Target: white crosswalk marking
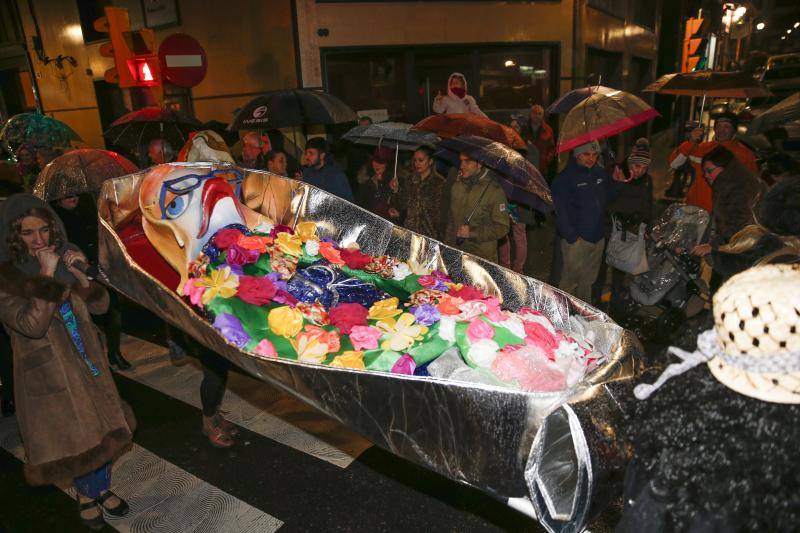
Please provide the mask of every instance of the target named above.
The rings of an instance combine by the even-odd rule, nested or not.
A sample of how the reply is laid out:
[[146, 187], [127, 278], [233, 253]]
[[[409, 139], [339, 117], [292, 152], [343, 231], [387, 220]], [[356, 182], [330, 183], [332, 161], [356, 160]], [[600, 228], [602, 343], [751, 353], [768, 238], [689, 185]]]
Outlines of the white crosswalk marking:
[[[209, 484], [134, 443], [132, 450], [124, 455], [114, 464], [112, 482], [113, 491], [127, 501], [131, 509], [126, 517], [116, 518], [106, 515], [107, 522], [120, 532], [127, 533], [217, 533], [249, 533], [274, 532], [283, 525], [282, 521], [234, 497], [222, 490]], [[0, 446], [24, 462], [24, 451], [21, 444], [15, 417], [0, 418]], [[74, 498], [74, 488], [65, 491]]]
[[[234, 372], [230, 372], [225, 396], [221, 408], [227, 412], [227, 419], [258, 434], [342, 468], [349, 466], [371, 443], [290, 396], [253, 378]], [[121, 374], [136, 381], [200, 409], [200, 398], [199, 393], [202, 374], [198, 361], [188, 356], [181, 366], [175, 366], [170, 362], [166, 348], [132, 337], [123, 337], [121, 348], [126, 359], [134, 365], [134, 369]], [[325, 440], [302, 428], [327, 429], [324, 433]], [[201, 418], [198, 414], [198, 431]]]

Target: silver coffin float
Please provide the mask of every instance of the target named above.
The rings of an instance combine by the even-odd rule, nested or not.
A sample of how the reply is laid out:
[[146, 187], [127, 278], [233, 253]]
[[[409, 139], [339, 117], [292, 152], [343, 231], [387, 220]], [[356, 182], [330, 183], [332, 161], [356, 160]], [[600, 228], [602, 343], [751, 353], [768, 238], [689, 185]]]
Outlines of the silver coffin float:
[[[307, 184], [259, 171], [246, 171], [246, 180], [255, 180], [260, 197], [250, 194], [245, 203], [276, 221], [291, 226], [306, 219], [317, 223], [320, 236], [330, 237], [345, 245], [355, 241], [370, 255], [389, 255], [445, 271], [456, 281], [474, 284], [500, 296], [505, 307], [514, 310], [525, 305], [545, 313], [560, 330], [572, 332], [571, 314], [589, 319], [597, 350], [608, 358], [575, 387], [559, 393], [535, 393], [441, 379], [327, 367], [281, 359], [263, 359], [238, 350], [185, 302], [132, 260], [115, 231], [115, 226], [137, 211], [139, 186], [146, 171], [105, 182], [98, 203], [100, 222], [99, 253], [102, 272], [112, 287], [223, 356], [253, 376], [290, 393], [356, 431], [388, 451], [462, 483], [468, 484], [538, 519], [548, 531], [569, 532], [582, 530], [604, 498], [620, 495], [617, 479], [624, 463], [616, 432], [625, 414], [643, 351], [635, 336], [589, 305], [541, 282], [503, 268], [394, 225], [358, 207]], [[208, 169], [209, 163], [176, 164]]]

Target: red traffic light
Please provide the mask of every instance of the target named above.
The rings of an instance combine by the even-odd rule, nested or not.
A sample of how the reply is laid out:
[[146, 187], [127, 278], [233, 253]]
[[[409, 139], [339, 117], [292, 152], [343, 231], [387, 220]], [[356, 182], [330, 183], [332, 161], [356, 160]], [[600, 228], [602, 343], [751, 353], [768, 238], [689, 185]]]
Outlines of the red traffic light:
[[148, 57], [135, 57], [127, 61], [130, 73], [134, 79], [137, 86], [156, 86], [161, 84], [158, 67], [158, 60], [157, 56], [150, 56]]

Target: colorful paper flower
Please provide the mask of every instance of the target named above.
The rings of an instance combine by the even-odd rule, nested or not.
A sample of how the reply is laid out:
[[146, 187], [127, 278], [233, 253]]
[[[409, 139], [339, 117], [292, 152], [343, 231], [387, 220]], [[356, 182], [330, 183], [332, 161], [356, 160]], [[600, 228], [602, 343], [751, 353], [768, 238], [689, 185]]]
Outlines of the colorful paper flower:
[[293, 337], [299, 333], [303, 324], [303, 317], [300, 311], [287, 306], [282, 306], [271, 310], [268, 316], [268, 327], [277, 335], [288, 337]]
[[319, 254], [323, 256], [326, 260], [333, 264], [341, 266], [345, 264], [342, 258], [339, 250], [332, 244], [323, 240], [319, 245]]
[[315, 257], [320, 254], [320, 242], [316, 240], [307, 240], [304, 245], [305, 251], [306, 254], [311, 257]]
[[279, 224], [274, 226], [269, 235], [274, 238], [278, 236], [281, 233], [286, 233], [290, 235], [294, 235], [294, 230], [290, 227], [283, 224]]
[[260, 306], [269, 304], [273, 299], [277, 291], [276, 287], [272, 281], [266, 277], [244, 276], [240, 276], [238, 288], [236, 294], [241, 300], [247, 303]]
[[270, 260], [270, 266], [274, 272], [277, 272], [283, 280], [288, 280], [295, 274], [297, 267], [298, 257], [292, 256], [272, 256]]
[[242, 265], [254, 263], [258, 260], [260, 253], [256, 250], [249, 250], [243, 248], [237, 243], [230, 246], [227, 250], [226, 260], [229, 265]]
[[297, 302], [294, 306], [303, 316], [307, 320], [316, 325], [320, 326], [329, 324], [330, 322], [328, 312], [320, 302], [316, 301], [311, 303], [301, 302]]
[[378, 341], [383, 334], [381, 330], [372, 326], [353, 326], [349, 335], [350, 340], [355, 350], [370, 350], [377, 349], [378, 345]]
[[446, 293], [431, 289], [420, 289], [412, 294], [405, 306], [417, 306], [425, 304], [429, 304], [436, 305]]
[[485, 313], [486, 309], [486, 306], [484, 302], [477, 300], [469, 300], [458, 305], [460, 313], [455, 317], [457, 321], [464, 322], [468, 322]]
[[365, 369], [364, 360], [364, 355], [362, 351], [345, 351], [340, 355], [336, 356], [329, 365], [331, 367], [358, 369]]
[[394, 317], [402, 313], [402, 310], [398, 309], [399, 299], [396, 297], [391, 297], [374, 303], [369, 310], [368, 319], [375, 320], [382, 320]]
[[437, 304], [437, 308], [442, 315], [458, 315], [462, 312], [459, 307], [463, 302], [462, 298], [453, 297], [443, 292], [442, 295], [439, 299]]
[[399, 351], [404, 350], [411, 346], [414, 342], [422, 339], [424, 334], [428, 331], [427, 327], [421, 325], [415, 324], [415, 319], [413, 315], [409, 313], [403, 313], [398, 319], [389, 318], [379, 321], [376, 326], [387, 334], [388, 338], [381, 343], [381, 348], [385, 350]]
[[204, 254], [200, 254], [196, 259], [189, 264], [188, 268], [188, 272], [190, 276], [195, 278], [199, 278], [203, 277], [207, 275], [210, 262], [210, 258]]
[[223, 298], [229, 298], [235, 295], [238, 285], [238, 277], [231, 273], [230, 267], [225, 267], [210, 271], [212, 272], [208, 275], [201, 278], [195, 278], [195, 285], [206, 288], [202, 296], [202, 302], [205, 306], [218, 295]]
[[183, 287], [182, 292], [184, 296], [188, 296], [192, 304], [196, 306], [200, 307], [202, 303], [202, 296], [206, 289], [204, 286], [198, 286], [195, 282], [195, 278], [191, 278], [186, 281]]
[[470, 346], [467, 356], [477, 367], [490, 368], [497, 355], [499, 349], [499, 345], [495, 341], [487, 339], [481, 339]]
[[283, 232], [278, 234], [275, 239], [275, 243], [279, 250], [285, 254], [292, 256], [300, 256], [302, 253], [302, 241], [298, 236]]
[[225, 228], [216, 232], [212, 240], [212, 243], [221, 250], [225, 250], [237, 242], [242, 233], [240, 229]]
[[444, 282], [432, 275], [418, 277], [417, 282], [422, 286], [431, 289], [442, 291], [444, 292], [448, 290], [448, 289]]
[[392, 279], [394, 275], [394, 268], [400, 261], [396, 259], [385, 255], [384, 256], [374, 257], [370, 263], [364, 267], [364, 270], [371, 273], [375, 273], [386, 279]]
[[495, 297], [490, 297], [482, 300], [486, 307], [485, 315], [490, 320], [494, 322], [501, 322], [507, 320], [509, 315], [502, 310], [501, 308], [499, 299]]
[[449, 342], [455, 342], [455, 329], [456, 323], [455, 319], [449, 316], [442, 316], [440, 320], [439, 325], [438, 334], [440, 338]]
[[402, 281], [412, 274], [410, 267], [405, 263], [400, 263], [393, 267], [393, 279], [397, 281]]
[[395, 363], [391, 369], [391, 373], [409, 375], [413, 375], [416, 368], [416, 363], [414, 359], [408, 354], [403, 354]]
[[441, 314], [435, 306], [431, 304], [423, 304], [409, 309], [414, 316], [418, 324], [425, 326], [429, 326], [440, 320]]
[[237, 246], [245, 250], [255, 251], [261, 254], [266, 252], [267, 248], [267, 238], [262, 236], [255, 236], [257, 235], [247, 236], [242, 233], [236, 243]]
[[479, 318], [474, 318], [469, 324], [467, 328], [467, 335], [470, 342], [475, 343], [480, 340], [490, 340], [495, 336], [495, 332], [494, 328]]
[[524, 323], [524, 327], [526, 344], [530, 344], [538, 347], [542, 349], [547, 357], [551, 360], [555, 360], [555, 350], [558, 348], [559, 340], [556, 333], [551, 332], [539, 322], [529, 321]]
[[274, 225], [263, 218], [259, 223], [253, 230], [254, 232], [265, 235], [269, 235], [272, 231], [274, 229]]
[[224, 337], [231, 343], [239, 348], [243, 348], [250, 340], [249, 336], [244, 330], [238, 318], [233, 315], [226, 313], [222, 313], [217, 315], [213, 323], [214, 328], [221, 332]]
[[290, 341], [298, 355], [298, 360], [308, 362], [321, 363], [329, 352], [337, 352], [340, 348], [340, 343], [338, 334], [323, 329], [317, 326], [309, 324], [305, 326], [303, 331]]
[[363, 269], [374, 260], [373, 258], [357, 249], [344, 249], [340, 251], [340, 256], [347, 266], [352, 269]]
[[330, 309], [329, 314], [330, 323], [336, 327], [344, 334], [350, 334], [353, 326], [366, 326], [367, 322], [368, 310], [363, 305], [356, 303], [341, 303]]
[[310, 240], [314, 241], [318, 241], [319, 239], [317, 236], [317, 226], [315, 222], [309, 221], [298, 223], [295, 228], [295, 233], [304, 243]]
[[259, 342], [253, 350], [253, 353], [266, 357], [277, 358], [278, 356], [273, 344], [269, 339], [264, 338]]
[[518, 310], [517, 314], [523, 321], [530, 322], [534, 322], [538, 323], [555, 335], [556, 330], [551, 321], [542, 313], [527, 307], [525, 307]]
[[466, 301], [475, 300], [482, 300], [485, 296], [484, 292], [472, 286], [468, 285], [464, 285], [459, 289], [454, 291], [452, 289], [448, 292], [453, 296], [460, 297]]

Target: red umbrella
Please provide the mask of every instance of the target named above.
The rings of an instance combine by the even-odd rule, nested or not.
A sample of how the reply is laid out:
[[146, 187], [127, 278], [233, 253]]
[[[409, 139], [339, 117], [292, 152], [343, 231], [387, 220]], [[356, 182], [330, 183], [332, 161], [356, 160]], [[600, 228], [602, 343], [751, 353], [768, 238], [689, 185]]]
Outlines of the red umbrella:
[[481, 136], [514, 148], [526, 149], [527, 145], [519, 134], [512, 128], [486, 118], [470, 114], [438, 114], [426, 118], [414, 125], [412, 129], [427, 131], [431, 132], [443, 138], [452, 138], [460, 135]]

